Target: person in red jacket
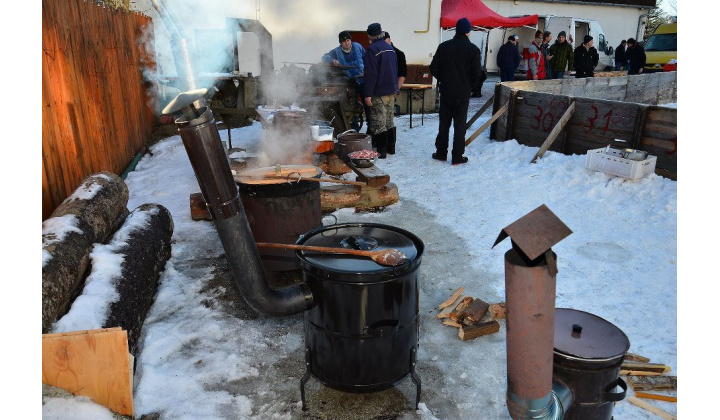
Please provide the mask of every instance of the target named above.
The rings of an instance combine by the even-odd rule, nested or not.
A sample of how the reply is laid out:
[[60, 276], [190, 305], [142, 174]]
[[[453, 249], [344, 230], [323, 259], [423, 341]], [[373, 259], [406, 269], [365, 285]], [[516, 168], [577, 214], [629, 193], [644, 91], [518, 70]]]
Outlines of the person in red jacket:
[[542, 80], [546, 78], [545, 61], [542, 51], [542, 38], [543, 34], [541, 31], [537, 31], [534, 39], [529, 49], [528, 65], [527, 78], [530, 80]]

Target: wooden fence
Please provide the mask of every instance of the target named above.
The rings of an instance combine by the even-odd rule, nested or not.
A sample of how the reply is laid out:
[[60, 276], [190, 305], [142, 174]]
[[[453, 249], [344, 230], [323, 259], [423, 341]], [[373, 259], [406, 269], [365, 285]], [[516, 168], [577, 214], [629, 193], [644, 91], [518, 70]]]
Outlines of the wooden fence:
[[121, 174], [152, 133], [155, 121], [153, 111], [152, 86], [142, 74], [155, 68], [152, 19], [139, 13], [107, 8], [90, 0], [42, 1], [42, 151], [43, 155], [42, 178], [42, 192], [43, 220], [91, 174], [103, 171]]
[[515, 139], [521, 144], [540, 148], [572, 102], [576, 103], [574, 112], [549, 150], [566, 154], [586, 154], [587, 150], [602, 148], [620, 138], [627, 143], [613, 143], [618, 147], [626, 147], [643, 150], [657, 157], [655, 174], [677, 180], [677, 109], [655, 105], [677, 101], [676, 72], [632, 76], [523, 82], [498, 83], [495, 90], [493, 114], [505, 104], [509, 104], [508, 111], [493, 123], [490, 135], [492, 139], [501, 140]]

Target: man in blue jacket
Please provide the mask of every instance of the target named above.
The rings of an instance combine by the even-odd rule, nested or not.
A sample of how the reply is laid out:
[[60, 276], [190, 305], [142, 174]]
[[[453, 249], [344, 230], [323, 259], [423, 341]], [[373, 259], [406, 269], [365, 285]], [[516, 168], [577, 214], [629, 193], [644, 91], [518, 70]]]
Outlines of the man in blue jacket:
[[467, 163], [468, 158], [464, 156], [467, 113], [472, 90], [478, 82], [482, 69], [479, 48], [469, 40], [469, 34], [472, 28], [470, 21], [466, 18], [462, 18], [456, 22], [456, 33], [453, 39], [441, 43], [438, 47], [430, 65], [431, 74], [438, 80], [440, 95], [439, 124], [439, 131], [435, 143], [436, 151], [431, 158], [446, 162], [449, 143], [449, 131], [452, 122], [454, 131], [452, 153], [452, 165]]
[[[364, 82], [363, 78], [365, 49], [359, 43], [352, 41], [349, 31], [341, 31], [338, 35], [340, 45], [322, 56], [321, 61], [324, 63], [328, 63], [334, 66], [343, 66], [345, 74], [355, 87], [355, 96], [362, 95]], [[361, 124], [358, 117], [355, 117], [352, 126], [358, 132]], [[364, 106], [365, 113], [367, 120], [369, 108]]]
[[514, 36], [508, 36], [508, 41], [500, 47], [497, 56], [497, 64], [500, 70], [501, 82], [509, 81], [513, 81], [516, 70], [520, 63], [520, 55], [517, 46], [517, 41]]
[[397, 55], [392, 46], [385, 42], [385, 34], [379, 23], [373, 23], [368, 26], [367, 31], [370, 43], [364, 58], [364, 96], [365, 104], [370, 107], [370, 130], [372, 134], [372, 142], [377, 146], [378, 158], [383, 159], [387, 158], [387, 150], [389, 139], [389, 130], [395, 127], [393, 119], [394, 115], [395, 95], [399, 90], [397, 81], [398, 69]]

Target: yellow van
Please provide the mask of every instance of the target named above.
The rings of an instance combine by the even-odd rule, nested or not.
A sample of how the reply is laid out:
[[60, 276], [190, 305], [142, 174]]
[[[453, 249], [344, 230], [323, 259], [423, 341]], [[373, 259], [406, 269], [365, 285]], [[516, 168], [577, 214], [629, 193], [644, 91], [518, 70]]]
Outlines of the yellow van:
[[645, 43], [644, 47], [646, 55], [646, 64], [643, 70], [646, 73], [663, 71], [664, 66], [672, 59], [677, 59], [677, 23], [660, 24]]

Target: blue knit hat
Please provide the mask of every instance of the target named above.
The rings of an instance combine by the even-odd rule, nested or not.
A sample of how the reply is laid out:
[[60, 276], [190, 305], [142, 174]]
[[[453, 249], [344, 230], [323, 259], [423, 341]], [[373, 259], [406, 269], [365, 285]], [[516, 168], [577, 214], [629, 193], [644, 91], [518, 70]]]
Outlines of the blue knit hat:
[[367, 28], [367, 34], [371, 36], [375, 36], [379, 35], [382, 31], [381, 26], [379, 23], [371, 23]]
[[472, 29], [472, 27], [470, 21], [466, 18], [462, 18], [457, 21], [456, 26], [456, 33], [461, 34], [465, 34], [469, 33]]

